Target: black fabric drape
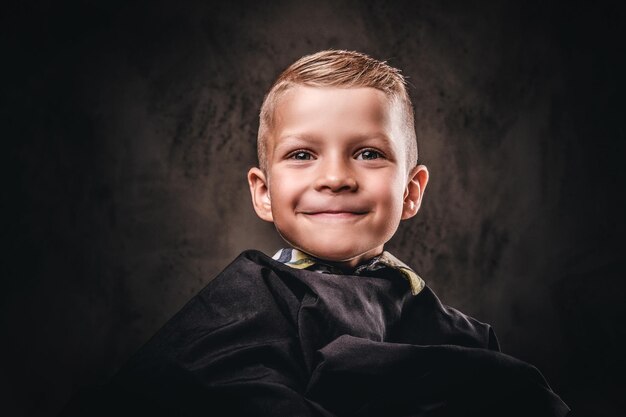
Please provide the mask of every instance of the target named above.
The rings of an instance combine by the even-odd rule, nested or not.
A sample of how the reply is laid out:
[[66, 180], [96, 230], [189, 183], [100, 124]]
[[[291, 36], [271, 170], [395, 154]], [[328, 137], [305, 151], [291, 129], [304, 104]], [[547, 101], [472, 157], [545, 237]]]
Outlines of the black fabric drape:
[[471, 416], [475, 415], [526, 416], [565, 416], [569, 409], [550, 388], [536, 368], [499, 352], [496, 337], [489, 326], [442, 304], [428, 287], [416, 296], [411, 295], [406, 281], [394, 270], [382, 271], [374, 277], [324, 274], [289, 268], [256, 251], [246, 251], [194, 297], [139, 351], [108, 385], [78, 396], [64, 411], [63, 416], [92, 415], [154, 415], [349, 416]]

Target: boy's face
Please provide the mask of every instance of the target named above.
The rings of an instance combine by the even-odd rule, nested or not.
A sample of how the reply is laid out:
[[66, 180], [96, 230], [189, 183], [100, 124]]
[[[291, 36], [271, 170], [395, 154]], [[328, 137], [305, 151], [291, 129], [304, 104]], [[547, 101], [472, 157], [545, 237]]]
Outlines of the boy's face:
[[390, 104], [384, 93], [372, 88], [318, 88], [303, 86], [295, 86], [286, 92], [276, 104], [273, 129], [267, 144], [267, 173], [253, 167], [248, 175], [255, 210], [262, 219], [273, 222], [281, 236], [294, 247], [319, 258], [352, 267], [363, 261], [381, 253], [384, 245], [394, 234], [401, 219], [412, 217], [419, 207], [428, 176], [426, 168], [420, 165], [407, 173], [405, 139], [400, 133], [401, 114], [399, 109]]

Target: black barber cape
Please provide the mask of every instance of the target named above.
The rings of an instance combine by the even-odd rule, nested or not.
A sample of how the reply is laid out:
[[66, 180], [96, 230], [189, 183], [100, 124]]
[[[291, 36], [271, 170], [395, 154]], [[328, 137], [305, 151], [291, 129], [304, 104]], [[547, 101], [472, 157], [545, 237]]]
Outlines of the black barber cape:
[[290, 268], [257, 251], [246, 251], [185, 305], [129, 362], [105, 387], [78, 395], [64, 410], [63, 416], [458, 416], [566, 416], [569, 409], [551, 389], [535, 367], [499, 352], [495, 336], [490, 327], [442, 304], [427, 286], [417, 295], [411, 295], [407, 281], [394, 270], [383, 269], [373, 276], [332, 275]]

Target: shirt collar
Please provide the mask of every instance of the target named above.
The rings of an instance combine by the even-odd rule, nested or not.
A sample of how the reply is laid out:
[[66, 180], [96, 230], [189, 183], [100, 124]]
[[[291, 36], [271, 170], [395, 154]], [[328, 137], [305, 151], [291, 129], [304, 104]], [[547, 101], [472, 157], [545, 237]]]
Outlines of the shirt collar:
[[[369, 272], [375, 271], [384, 268], [390, 268], [401, 273], [402, 276], [408, 281], [413, 295], [417, 295], [425, 286], [424, 281], [408, 266], [385, 250], [383, 253], [358, 266], [353, 272], [354, 275], [365, 275]], [[305, 269], [321, 273], [344, 274], [339, 268], [325, 263], [321, 260], [313, 257], [306, 253], [294, 248], [284, 248], [277, 251], [272, 258], [277, 261], [295, 269]]]

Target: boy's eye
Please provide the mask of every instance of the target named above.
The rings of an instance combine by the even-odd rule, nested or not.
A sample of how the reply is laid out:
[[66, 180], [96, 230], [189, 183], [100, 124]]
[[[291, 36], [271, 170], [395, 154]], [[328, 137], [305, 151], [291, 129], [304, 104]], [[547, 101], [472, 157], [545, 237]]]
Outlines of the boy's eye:
[[310, 160], [313, 158], [312, 157], [311, 153], [304, 151], [296, 151], [289, 156], [290, 159], [301, 160]]
[[373, 150], [369, 149], [361, 151], [358, 155], [356, 159], [366, 160], [370, 160], [377, 159], [383, 157], [383, 156], [380, 152]]

